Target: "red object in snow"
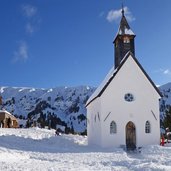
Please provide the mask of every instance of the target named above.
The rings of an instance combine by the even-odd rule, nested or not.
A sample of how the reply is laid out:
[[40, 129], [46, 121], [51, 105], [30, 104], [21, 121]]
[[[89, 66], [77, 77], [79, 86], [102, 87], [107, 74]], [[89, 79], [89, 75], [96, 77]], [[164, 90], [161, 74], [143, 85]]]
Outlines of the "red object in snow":
[[161, 141], [160, 145], [164, 146], [165, 142], [164, 135], [161, 139]]

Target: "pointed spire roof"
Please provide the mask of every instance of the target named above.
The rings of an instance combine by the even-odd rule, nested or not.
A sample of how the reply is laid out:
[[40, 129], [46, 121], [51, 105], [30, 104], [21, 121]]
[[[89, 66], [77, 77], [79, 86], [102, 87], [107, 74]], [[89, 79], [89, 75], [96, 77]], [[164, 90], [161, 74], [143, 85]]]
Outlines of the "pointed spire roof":
[[119, 35], [121, 36], [126, 35], [136, 36], [135, 35], [133, 31], [132, 31], [126, 19], [124, 12], [125, 12], [123, 6], [122, 7], [122, 11], [121, 9], [122, 14], [122, 18], [121, 19], [120, 24], [116, 37]]

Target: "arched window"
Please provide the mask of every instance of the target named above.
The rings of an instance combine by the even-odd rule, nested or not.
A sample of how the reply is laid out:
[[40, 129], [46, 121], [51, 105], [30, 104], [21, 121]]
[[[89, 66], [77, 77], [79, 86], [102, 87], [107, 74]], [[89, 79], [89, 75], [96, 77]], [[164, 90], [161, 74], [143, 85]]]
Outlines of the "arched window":
[[113, 120], [110, 125], [110, 134], [115, 134], [117, 132], [116, 128], [116, 124]]
[[150, 133], [151, 132], [151, 128], [150, 123], [149, 121], [146, 121], [145, 128], [145, 133]]

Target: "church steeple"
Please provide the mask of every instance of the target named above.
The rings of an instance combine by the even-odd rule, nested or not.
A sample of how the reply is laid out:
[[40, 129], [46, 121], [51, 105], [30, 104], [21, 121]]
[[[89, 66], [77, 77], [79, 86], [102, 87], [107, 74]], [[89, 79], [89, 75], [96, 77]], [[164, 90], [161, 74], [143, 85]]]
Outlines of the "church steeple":
[[123, 2], [122, 5], [122, 16], [124, 16], [124, 11]]
[[120, 23], [119, 29], [117, 33], [116, 37], [113, 42], [114, 43], [115, 55], [115, 68], [117, 68], [120, 64], [120, 63], [128, 51], [131, 51], [135, 56], [134, 40], [135, 36], [136, 36], [131, 29], [127, 21], [125, 16], [124, 11], [123, 5], [122, 4], [122, 8], [121, 13], [122, 11], [122, 17]]

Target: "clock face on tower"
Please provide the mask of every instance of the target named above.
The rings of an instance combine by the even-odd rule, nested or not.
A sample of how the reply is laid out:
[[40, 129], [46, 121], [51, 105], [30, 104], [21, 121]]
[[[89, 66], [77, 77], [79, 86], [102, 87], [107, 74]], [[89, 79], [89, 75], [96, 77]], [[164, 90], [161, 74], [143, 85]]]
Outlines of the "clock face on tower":
[[129, 93], [127, 93], [127, 95], [126, 93], [124, 97], [125, 101], [130, 102], [134, 101], [135, 100], [133, 94]]

